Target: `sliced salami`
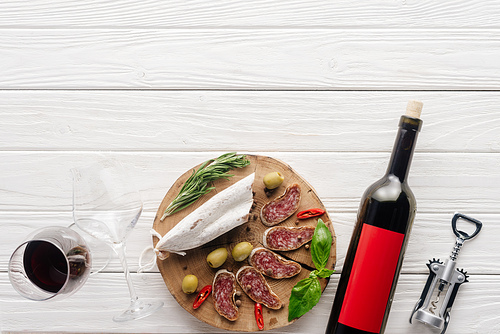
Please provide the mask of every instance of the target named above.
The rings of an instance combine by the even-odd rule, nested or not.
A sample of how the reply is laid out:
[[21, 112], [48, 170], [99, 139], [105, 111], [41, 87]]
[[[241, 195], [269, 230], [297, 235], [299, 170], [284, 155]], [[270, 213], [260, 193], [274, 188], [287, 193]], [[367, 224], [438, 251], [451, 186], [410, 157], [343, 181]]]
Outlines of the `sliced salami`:
[[242, 266], [238, 271], [236, 275], [236, 279], [243, 290], [252, 300], [265, 306], [271, 309], [279, 309], [282, 307], [282, 303], [278, 296], [273, 292], [262, 274], [255, 269], [254, 267], [250, 266]]
[[279, 279], [292, 277], [300, 273], [301, 269], [301, 265], [293, 261], [285, 259], [279, 255], [265, 248], [260, 247], [254, 249], [251, 253], [249, 257], [249, 263], [262, 274], [268, 276], [272, 278]]
[[315, 228], [314, 226], [289, 227], [281, 226], [276, 226], [268, 229], [264, 232], [263, 239], [263, 245], [268, 248], [272, 250], [283, 251], [287, 251], [296, 249], [300, 247], [306, 243], [312, 240]]
[[216, 274], [213, 281], [213, 287], [212, 294], [216, 311], [222, 316], [226, 318], [231, 321], [235, 321], [239, 316], [239, 312], [238, 308], [235, 304], [234, 300], [234, 296], [236, 293], [236, 282], [235, 275], [231, 272], [224, 269], [220, 269]]
[[292, 215], [298, 208], [300, 202], [301, 196], [301, 187], [297, 184], [293, 184], [288, 186], [284, 194], [277, 198], [265, 204], [261, 210], [261, 219], [263, 224], [267, 226], [273, 226], [283, 221]]

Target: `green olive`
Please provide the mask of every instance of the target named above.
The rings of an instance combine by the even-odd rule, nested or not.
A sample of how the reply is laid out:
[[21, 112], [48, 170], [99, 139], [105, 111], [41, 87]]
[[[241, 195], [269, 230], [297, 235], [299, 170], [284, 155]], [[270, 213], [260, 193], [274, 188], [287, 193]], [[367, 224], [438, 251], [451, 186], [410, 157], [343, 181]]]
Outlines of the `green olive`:
[[189, 274], [191, 275], [187, 275], [183, 278], [182, 285], [182, 289], [184, 293], [189, 294], [194, 293], [196, 290], [198, 286], [198, 279], [195, 275]]
[[219, 267], [226, 261], [228, 254], [226, 248], [219, 248], [215, 250], [208, 254], [207, 259], [206, 259], [210, 267], [214, 268], [218, 268]]
[[267, 189], [274, 189], [278, 187], [283, 183], [284, 179], [283, 175], [281, 173], [277, 172], [271, 172], [267, 174], [266, 174], [263, 179], [264, 184]]
[[232, 251], [232, 256], [234, 260], [239, 262], [244, 260], [249, 256], [253, 249], [253, 245], [248, 242], [241, 242], [236, 245], [235, 246]]

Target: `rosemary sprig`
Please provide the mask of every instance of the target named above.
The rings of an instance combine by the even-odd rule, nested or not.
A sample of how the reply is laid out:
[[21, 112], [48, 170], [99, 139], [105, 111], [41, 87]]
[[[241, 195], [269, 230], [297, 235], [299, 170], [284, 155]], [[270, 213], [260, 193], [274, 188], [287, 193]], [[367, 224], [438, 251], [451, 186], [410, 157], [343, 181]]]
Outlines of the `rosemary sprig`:
[[238, 155], [234, 152], [230, 152], [222, 155], [215, 159], [211, 159], [203, 163], [198, 170], [193, 170], [192, 174], [184, 184], [179, 193], [167, 208], [160, 220], [161, 222], [168, 216], [185, 208], [193, 203], [203, 195], [208, 193], [216, 187], [209, 186], [209, 183], [217, 179], [222, 178], [228, 179], [234, 175], [226, 173], [231, 169], [244, 167], [250, 164], [250, 162], [245, 155]]

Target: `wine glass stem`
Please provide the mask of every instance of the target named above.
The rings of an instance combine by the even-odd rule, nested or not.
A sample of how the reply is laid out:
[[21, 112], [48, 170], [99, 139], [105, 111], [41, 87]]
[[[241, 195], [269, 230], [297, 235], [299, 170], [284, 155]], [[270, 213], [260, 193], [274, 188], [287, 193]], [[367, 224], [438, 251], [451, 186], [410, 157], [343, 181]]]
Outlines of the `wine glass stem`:
[[113, 244], [113, 248], [114, 250], [117, 254], [119, 258], [123, 268], [128, 287], [132, 304], [136, 303], [138, 299], [131, 277], [128, 267], [128, 266], [125, 253], [125, 245], [122, 241], [121, 243]]

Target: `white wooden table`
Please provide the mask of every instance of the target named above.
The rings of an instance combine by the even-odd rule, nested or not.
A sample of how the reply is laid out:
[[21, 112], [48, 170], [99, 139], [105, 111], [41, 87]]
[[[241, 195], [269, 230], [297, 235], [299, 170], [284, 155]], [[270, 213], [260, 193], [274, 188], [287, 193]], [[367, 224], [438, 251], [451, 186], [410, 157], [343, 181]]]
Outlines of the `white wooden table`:
[[[13, 0], [0, 2], [0, 327], [3, 332], [219, 333], [223, 331], [203, 323], [180, 308], [167, 289], [157, 269], [137, 275], [138, 257], [143, 248], [151, 244], [149, 232], [157, 207], [168, 189], [184, 171], [203, 161], [229, 151], [268, 155], [285, 161], [313, 185], [328, 208], [337, 234], [338, 269], [317, 306], [295, 323], [271, 333], [324, 333], [362, 191], [384, 173], [400, 116], [410, 98], [424, 101], [423, 123], [409, 179], [418, 202], [418, 211], [386, 333], [438, 333], [422, 324], [409, 325], [408, 318], [427, 277], [426, 261], [434, 257], [447, 258], [455, 241], [449, 224], [455, 210], [484, 221], [484, 231], [462, 249], [457, 265], [470, 273], [470, 282], [462, 286], [453, 309], [448, 334], [500, 333], [500, 68], [500, 4], [497, 0], [307, 1], [302, 0], [138, 1]], [[92, 276], [80, 291], [66, 300], [40, 303], [23, 300], [9, 284], [7, 262], [16, 245], [34, 228], [71, 224], [71, 167], [96, 158], [97, 153], [117, 158], [128, 166], [145, 199], [145, 211], [128, 241], [128, 258], [140, 297], [158, 297], [166, 303], [163, 309], [147, 319], [119, 324], [111, 320], [128, 302], [128, 291], [117, 258], [102, 273]]]

